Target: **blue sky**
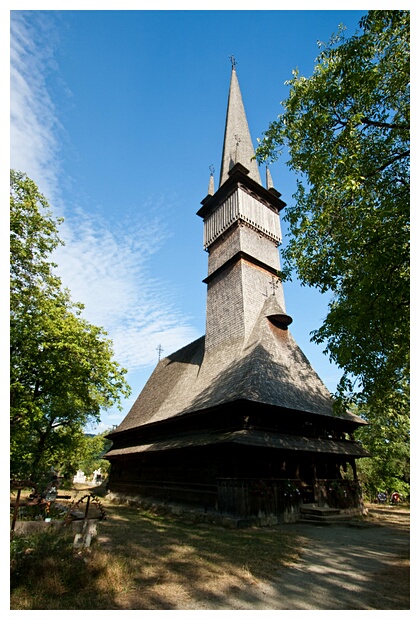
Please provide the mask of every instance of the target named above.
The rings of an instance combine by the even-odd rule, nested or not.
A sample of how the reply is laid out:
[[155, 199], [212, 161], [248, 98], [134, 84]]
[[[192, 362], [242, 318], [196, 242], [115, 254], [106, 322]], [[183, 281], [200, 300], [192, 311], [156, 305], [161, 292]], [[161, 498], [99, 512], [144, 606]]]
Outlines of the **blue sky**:
[[[77, 2], [71, 4], [72, 10], [13, 11], [11, 15], [11, 77], [10, 166], [28, 173], [48, 199], [54, 214], [66, 218], [59, 231], [66, 244], [56, 256], [63, 283], [70, 288], [74, 300], [85, 303], [85, 318], [105, 328], [114, 342], [115, 358], [129, 371], [127, 377], [133, 391], [122, 412], [104, 412], [98, 431], [121, 422], [158, 361], [157, 346], [161, 345], [166, 356], [204, 333], [205, 323], [207, 256], [202, 247], [202, 220], [195, 214], [207, 192], [211, 164], [218, 183], [231, 66], [228, 56], [235, 55], [239, 81], [254, 144], [281, 111], [280, 102], [288, 96], [285, 82], [297, 66], [302, 75], [311, 76], [318, 49], [317, 41], [327, 41], [342, 22], [352, 35], [366, 10], [200, 10], [80, 10]], [[320, 326], [329, 300], [295, 282], [285, 284], [286, 308], [293, 318], [291, 333], [331, 392], [341, 376], [319, 347], [310, 342], [310, 332]], [[287, 204], [292, 204], [297, 178], [286, 168], [286, 156], [270, 168], [274, 184]]]

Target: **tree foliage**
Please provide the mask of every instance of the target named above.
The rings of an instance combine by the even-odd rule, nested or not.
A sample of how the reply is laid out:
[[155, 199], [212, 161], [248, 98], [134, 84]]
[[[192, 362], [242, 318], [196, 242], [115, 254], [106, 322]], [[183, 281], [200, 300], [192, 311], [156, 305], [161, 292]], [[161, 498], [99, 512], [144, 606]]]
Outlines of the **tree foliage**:
[[407, 390], [393, 398], [380, 399], [368, 407], [362, 406], [354, 412], [371, 422], [369, 426], [361, 428], [357, 433], [357, 437], [373, 456], [369, 459], [361, 459], [359, 466], [359, 477], [363, 485], [365, 496], [375, 499], [378, 491], [385, 492], [389, 497], [395, 491], [406, 497], [410, 495], [410, 425], [407, 413], [409, 409], [409, 395]]
[[347, 38], [343, 28], [327, 45], [321, 44], [313, 75], [307, 79], [294, 70], [287, 101], [283, 102], [284, 111], [265, 133], [257, 150], [258, 160], [275, 160], [285, 148], [291, 155], [287, 165], [299, 175], [294, 204], [287, 208], [285, 217], [290, 226], [289, 243], [283, 253], [286, 278], [295, 269], [302, 283], [333, 294], [325, 321], [313, 335], [314, 341], [325, 345], [330, 357], [344, 372], [337, 392], [342, 398], [352, 396], [375, 407], [379, 397], [393, 408], [395, 397], [404, 402], [409, 374], [409, 131], [410, 127], [409, 62], [409, 11], [376, 11], [369, 11], [360, 23], [361, 31]]
[[69, 291], [63, 288], [60, 280], [54, 272], [55, 265], [51, 260], [51, 253], [61, 242], [58, 235], [58, 221], [53, 218], [46, 199], [39, 191], [35, 183], [23, 173], [11, 171], [10, 182], [11, 319], [10, 324], [11, 411], [11, 470], [13, 475], [29, 477], [50, 466], [60, 467], [79, 440], [85, 424], [89, 421], [99, 420], [101, 410], [120, 402], [121, 396], [129, 396], [130, 389], [124, 378], [126, 372], [113, 358], [112, 344], [103, 329], [92, 325], [81, 317], [82, 305], [72, 302]]
[[71, 466], [73, 471], [79, 468], [88, 476], [92, 475], [95, 470], [100, 469], [104, 474], [108, 472], [110, 468], [110, 462], [102, 457], [110, 448], [113, 442], [107, 436], [111, 429], [109, 429], [101, 433], [94, 435], [85, 434], [81, 440], [77, 450], [73, 453], [73, 457]]

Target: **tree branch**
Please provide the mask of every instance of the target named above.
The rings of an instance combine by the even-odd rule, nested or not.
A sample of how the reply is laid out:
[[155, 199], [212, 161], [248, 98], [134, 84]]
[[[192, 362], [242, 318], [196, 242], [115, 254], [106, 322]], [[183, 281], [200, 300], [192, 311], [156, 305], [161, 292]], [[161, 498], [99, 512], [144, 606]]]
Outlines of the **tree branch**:
[[381, 172], [394, 163], [399, 160], [403, 159], [408, 156], [409, 156], [410, 152], [410, 150], [409, 149], [401, 153], [400, 153], [396, 155], [386, 162], [383, 165], [369, 173], [366, 174], [366, 178], [369, 178]]
[[362, 123], [366, 125], [371, 126], [382, 128], [391, 129], [407, 130], [410, 128], [409, 125], [401, 125], [390, 123], [375, 121], [373, 121], [367, 118], [368, 117], [363, 117], [361, 120]]

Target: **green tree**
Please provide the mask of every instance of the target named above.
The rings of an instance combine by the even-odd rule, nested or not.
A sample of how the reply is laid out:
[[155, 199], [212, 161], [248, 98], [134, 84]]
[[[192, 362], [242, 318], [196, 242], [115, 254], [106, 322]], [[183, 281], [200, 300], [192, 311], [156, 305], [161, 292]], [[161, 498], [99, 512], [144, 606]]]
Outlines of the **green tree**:
[[386, 409], [392, 408], [396, 397], [404, 401], [409, 375], [409, 11], [376, 11], [370, 11], [360, 22], [361, 31], [347, 38], [342, 27], [327, 45], [321, 44], [313, 75], [307, 79], [294, 70], [288, 99], [282, 103], [284, 111], [263, 135], [256, 153], [260, 161], [277, 159], [285, 148], [289, 153], [288, 167], [299, 175], [293, 204], [286, 209], [285, 217], [290, 226], [289, 243], [283, 253], [285, 277], [289, 277], [293, 269], [304, 284], [333, 294], [325, 321], [313, 335], [313, 341], [324, 344], [330, 357], [344, 372], [338, 388], [339, 403], [350, 397], [371, 405], [374, 412], [379, 396]]
[[102, 458], [112, 445], [112, 441], [105, 436], [111, 431], [109, 430], [95, 435], [88, 435], [86, 434], [82, 437], [78, 448], [74, 455], [72, 467], [72, 475], [80, 468], [87, 476], [92, 475], [95, 470], [100, 469], [105, 474], [110, 470], [110, 462]]
[[389, 496], [395, 491], [406, 497], [410, 494], [410, 428], [408, 412], [409, 402], [409, 395], [407, 392], [394, 398], [394, 405], [388, 396], [385, 402], [380, 399], [368, 408], [363, 406], [356, 409], [356, 413], [370, 422], [369, 426], [361, 428], [357, 433], [357, 437], [373, 456], [369, 459], [361, 459], [359, 463], [359, 478], [364, 488], [364, 494], [372, 500], [376, 497], [378, 491], [384, 492]]
[[83, 306], [72, 302], [69, 291], [63, 288], [60, 280], [54, 272], [55, 265], [50, 259], [51, 253], [61, 242], [58, 235], [59, 220], [53, 218], [46, 199], [39, 191], [35, 183], [23, 173], [11, 170], [10, 179], [11, 318], [10, 322], [11, 414], [11, 474], [16, 476], [34, 479], [51, 466], [59, 466], [79, 442], [83, 427], [90, 421], [99, 421], [101, 410], [120, 403], [121, 396], [129, 396], [130, 389], [124, 377], [126, 372], [113, 358], [112, 344], [104, 330], [89, 323], [80, 316]]

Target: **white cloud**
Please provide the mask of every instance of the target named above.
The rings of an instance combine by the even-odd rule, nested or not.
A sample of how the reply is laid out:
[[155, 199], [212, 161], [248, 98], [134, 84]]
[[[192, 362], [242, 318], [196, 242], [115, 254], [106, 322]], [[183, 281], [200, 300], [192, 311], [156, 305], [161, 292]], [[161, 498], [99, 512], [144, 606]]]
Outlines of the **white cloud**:
[[66, 224], [61, 234], [67, 244], [58, 250], [54, 258], [59, 266], [58, 271], [64, 285], [70, 289], [73, 300], [81, 302], [85, 305], [84, 317], [94, 324], [105, 327], [113, 341], [116, 359], [131, 371], [156, 363], [157, 356], [156, 348], [160, 343], [168, 354], [197, 337], [196, 331], [189, 326], [187, 320], [174, 305], [168, 283], [162, 282], [151, 274], [151, 258], [161, 247], [167, 237], [162, 224], [158, 219], [151, 219], [149, 209], [146, 222], [139, 221], [136, 226], [124, 226], [123, 222], [111, 230], [105, 221], [99, 221], [99, 217], [79, 213], [77, 218]]
[[[63, 283], [70, 289], [73, 300], [85, 303], [84, 317], [93, 324], [104, 327], [114, 342], [115, 358], [131, 372], [157, 362], [156, 347], [161, 343], [166, 353], [170, 353], [198, 336], [173, 301], [177, 295], [165, 284], [152, 275], [152, 257], [162, 247], [167, 235], [157, 214], [154, 219], [149, 205], [138, 205], [137, 213], [147, 212], [147, 219], [138, 218], [136, 226], [106, 221], [80, 207], [72, 216], [68, 216], [60, 229], [60, 236], [67, 244], [58, 250], [55, 257]], [[54, 209], [64, 211], [60, 187], [69, 182], [61, 168], [60, 153], [65, 135], [54, 100], [48, 88], [48, 78], [53, 74], [60, 79], [54, 56], [59, 42], [54, 33], [53, 18], [43, 12], [27, 12], [11, 11], [11, 167], [22, 171], [35, 181]]]
[[11, 11], [10, 59], [10, 159], [11, 167], [25, 173], [36, 182], [42, 193], [55, 201], [58, 193], [58, 177], [60, 172], [59, 153], [59, 140], [62, 129], [46, 84], [46, 78], [54, 67], [53, 57], [56, 40], [51, 20], [40, 13]]

